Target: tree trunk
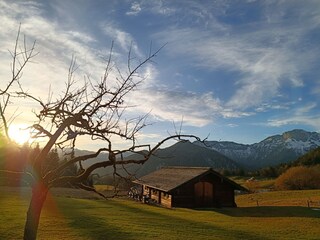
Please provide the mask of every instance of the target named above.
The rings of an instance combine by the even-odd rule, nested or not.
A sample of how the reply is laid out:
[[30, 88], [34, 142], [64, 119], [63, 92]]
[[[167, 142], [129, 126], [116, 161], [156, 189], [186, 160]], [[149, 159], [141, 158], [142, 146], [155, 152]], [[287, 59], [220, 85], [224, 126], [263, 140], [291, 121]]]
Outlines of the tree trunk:
[[42, 208], [44, 203], [45, 202], [48, 190], [46, 186], [43, 183], [39, 182], [34, 185], [32, 191], [32, 196], [28, 210], [27, 215], [24, 232], [24, 240], [35, 240], [37, 236], [38, 227]]

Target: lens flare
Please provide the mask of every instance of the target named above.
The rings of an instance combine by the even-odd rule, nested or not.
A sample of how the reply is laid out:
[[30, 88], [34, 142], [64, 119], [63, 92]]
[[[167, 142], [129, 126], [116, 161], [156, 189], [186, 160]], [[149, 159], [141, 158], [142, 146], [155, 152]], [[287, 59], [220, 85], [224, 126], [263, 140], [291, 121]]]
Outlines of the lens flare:
[[30, 142], [30, 132], [26, 125], [21, 124], [17, 125], [13, 124], [9, 127], [8, 134], [9, 132], [9, 137], [14, 141], [19, 144], [22, 144]]

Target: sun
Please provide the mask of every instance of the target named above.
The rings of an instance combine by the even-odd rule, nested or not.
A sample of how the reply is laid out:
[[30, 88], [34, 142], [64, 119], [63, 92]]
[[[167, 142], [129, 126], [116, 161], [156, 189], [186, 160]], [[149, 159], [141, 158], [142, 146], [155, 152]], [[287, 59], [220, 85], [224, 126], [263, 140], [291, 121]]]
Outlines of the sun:
[[27, 126], [22, 124], [11, 124], [8, 130], [9, 137], [14, 141], [19, 144], [22, 144], [30, 142], [31, 138], [30, 134], [30, 130], [26, 128], [28, 127]]

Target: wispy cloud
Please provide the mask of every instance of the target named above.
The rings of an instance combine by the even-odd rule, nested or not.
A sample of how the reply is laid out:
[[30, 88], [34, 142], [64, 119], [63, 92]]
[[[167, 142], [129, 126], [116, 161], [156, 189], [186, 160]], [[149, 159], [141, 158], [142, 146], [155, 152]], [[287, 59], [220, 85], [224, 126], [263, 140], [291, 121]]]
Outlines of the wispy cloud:
[[285, 117], [274, 118], [269, 120], [268, 119], [267, 126], [278, 127], [280, 127], [286, 125], [294, 125], [301, 124], [311, 126], [318, 130], [320, 130], [320, 114], [316, 114], [312, 111], [317, 108], [317, 104], [315, 103], [310, 103], [306, 105], [293, 110], [293, 113], [287, 113]]
[[272, 110], [288, 110], [297, 103], [294, 101], [286, 102], [282, 101], [282, 102], [276, 100], [272, 100], [274, 101], [263, 103], [262, 103], [257, 107], [253, 110], [258, 113], [261, 112], [266, 112]]
[[129, 33], [122, 30], [114, 24], [109, 22], [107, 23], [102, 23], [101, 26], [103, 33], [111, 39], [115, 41], [116, 44], [119, 44], [122, 49], [122, 51], [128, 53], [131, 47], [131, 49], [135, 52], [133, 53], [139, 56], [139, 57], [143, 56], [139, 50], [138, 46], [134, 38]]
[[311, 126], [318, 131], [320, 131], [320, 127], [319, 129], [320, 123], [320, 115], [316, 115], [308, 116], [303, 115], [299, 116], [291, 116], [281, 119], [273, 119], [269, 120], [267, 125], [270, 126], [275, 127], [279, 127], [287, 125], [297, 125], [301, 124], [309, 126]]
[[153, 13], [154, 14], [167, 15], [171, 15], [175, 13], [176, 12], [176, 8], [171, 6], [170, 2], [159, 0], [151, 1], [145, 0], [140, 2], [142, 3], [141, 4], [145, 10]]
[[[39, 53], [33, 61], [27, 65], [23, 73], [22, 85], [25, 90], [37, 97], [46, 100], [50, 88], [54, 93], [54, 98], [62, 94], [68, 74], [68, 69], [72, 56], [76, 56], [77, 62], [81, 67], [77, 73], [79, 78], [82, 79], [84, 74], [89, 74], [94, 79], [99, 79], [100, 75], [103, 70], [103, 61], [98, 56], [102, 54], [90, 46], [96, 40], [87, 33], [72, 30], [62, 30], [57, 23], [41, 16], [43, 12], [41, 4], [30, 2], [6, 2], [0, 1], [0, 21], [8, 27], [0, 28], [0, 41], [2, 49], [1, 53], [0, 76], [2, 84], [10, 79], [10, 67], [11, 57], [8, 51], [13, 49], [18, 28], [20, 22], [22, 23], [21, 30], [21, 36], [26, 33], [28, 45], [32, 44], [33, 39], [37, 41], [36, 45], [36, 49]], [[12, 112], [16, 110], [19, 114], [19, 118], [31, 120], [32, 122], [31, 111], [39, 106], [35, 103], [24, 104], [25, 100], [17, 99], [20, 105], [19, 109], [12, 107]]]
[[218, 98], [214, 98], [213, 94], [210, 92], [202, 94], [198, 94], [193, 92], [185, 92], [158, 88], [145, 88], [136, 93], [132, 99], [138, 109], [144, 112], [151, 110], [150, 114], [162, 121], [180, 121], [182, 118], [185, 125], [192, 126], [202, 127], [211, 123], [218, 117], [229, 118], [238, 118], [252, 115], [252, 113], [246, 112], [235, 111], [232, 109], [223, 107], [222, 103]]
[[156, 34], [155, 37], [165, 42], [169, 42], [167, 50], [169, 54], [173, 57], [179, 56], [185, 59], [190, 59], [189, 63], [210, 70], [222, 70], [236, 73], [238, 77], [234, 79], [234, 93], [227, 101], [227, 106], [238, 109], [246, 109], [259, 104], [277, 95], [282, 87], [301, 87], [305, 84], [302, 78], [302, 74], [308, 70], [310, 66], [314, 66], [317, 55], [315, 51], [311, 48], [301, 48], [304, 44], [304, 36], [314, 29], [315, 24], [306, 26], [305, 23], [313, 20], [308, 19], [297, 24], [283, 23], [285, 24], [270, 24], [266, 22], [262, 22], [251, 26], [251, 31], [244, 31], [238, 26], [226, 27], [226, 25], [217, 23], [210, 28], [202, 29], [175, 26]]
[[227, 124], [227, 126], [231, 128], [238, 127], [240, 125], [236, 124]]
[[[171, 29], [157, 35], [169, 42], [170, 52], [174, 54], [186, 55], [196, 61], [197, 65], [208, 69], [223, 69], [227, 71], [235, 71], [243, 76], [235, 82], [236, 91], [227, 104], [232, 107], [242, 108], [246, 108], [257, 105], [263, 101], [278, 94], [279, 88], [285, 84], [288, 83], [295, 87], [303, 86], [303, 82], [300, 78], [299, 73], [303, 71], [306, 63], [311, 63], [312, 56], [304, 55], [296, 51], [292, 48], [285, 48], [257, 46], [254, 39], [250, 40], [241, 34], [232, 38], [230, 36], [220, 37], [209, 35], [204, 32], [200, 32], [194, 29]], [[298, 58], [304, 57], [304, 64], [301, 64]]]
[[[22, 2], [14, 3], [0, 2], [0, 21], [11, 27], [0, 28], [1, 45], [5, 50], [13, 48], [19, 22], [22, 22], [22, 33], [26, 33], [29, 41], [35, 39], [37, 42], [36, 48], [40, 53], [34, 60], [36, 64], [29, 64], [24, 73], [24, 87], [39, 96], [48, 91], [50, 84], [52, 89], [63, 89], [67, 74], [68, 69], [72, 56], [76, 57], [77, 63], [80, 67], [77, 73], [80, 80], [86, 74], [93, 80], [99, 80], [103, 71], [105, 62], [103, 58], [108, 51], [103, 52], [98, 49], [100, 45], [95, 38], [88, 33], [75, 30], [76, 28], [62, 29], [58, 23], [47, 18], [43, 17], [43, 9], [41, 4], [30, 2], [26, 3]], [[127, 54], [132, 45], [133, 54], [141, 56], [137, 45], [134, 39], [130, 34], [111, 24], [102, 24], [102, 31], [110, 40], [115, 40], [115, 46], [120, 46], [121, 52]], [[8, 79], [10, 72], [9, 64], [11, 59], [10, 54], [6, 51], [1, 52], [2, 59], [2, 63], [8, 63], [0, 65], [0, 74], [3, 79]]]

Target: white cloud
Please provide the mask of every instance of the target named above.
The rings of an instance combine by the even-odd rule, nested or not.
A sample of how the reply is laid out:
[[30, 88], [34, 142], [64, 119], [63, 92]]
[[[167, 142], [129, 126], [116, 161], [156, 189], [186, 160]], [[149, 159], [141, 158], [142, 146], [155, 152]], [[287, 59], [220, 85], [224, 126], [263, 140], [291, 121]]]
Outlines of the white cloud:
[[291, 114], [287, 113], [285, 117], [271, 119], [267, 121], [267, 126], [279, 127], [281, 126], [293, 124], [294, 125], [301, 124], [311, 126], [318, 130], [320, 130], [319, 125], [320, 127], [320, 115], [318, 114], [313, 113], [313, 110], [317, 108], [317, 104], [315, 103], [310, 103], [306, 105], [298, 108], [294, 110], [295, 111]]
[[170, 6], [170, 3], [165, 1], [160, 0], [150, 1], [149, 2], [148, 0], [143, 2], [148, 9], [150, 11], [156, 14], [165, 15], [171, 15], [175, 13], [176, 12], [176, 8]]
[[182, 118], [185, 125], [192, 126], [202, 127], [214, 122], [215, 118], [221, 117], [226, 118], [238, 118], [251, 115], [253, 113], [241, 112], [232, 110], [232, 109], [223, 107], [223, 103], [218, 99], [213, 97], [213, 94], [210, 92], [202, 94], [198, 94], [191, 92], [185, 92], [170, 90], [167, 88], [160, 89], [160, 88], [145, 88], [136, 92], [132, 98], [131, 97], [133, 104], [138, 107], [134, 110], [139, 110], [143, 112], [147, 112], [151, 110], [150, 114], [162, 121], [172, 121], [179, 122]]
[[276, 127], [280, 127], [286, 125], [294, 125], [301, 124], [310, 126], [314, 127], [317, 131], [320, 131], [320, 127], [319, 129], [320, 123], [320, 116], [318, 115], [316, 116], [295, 116], [287, 117], [283, 119], [275, 119], [269, 120], [267, 125], [269, 126]]
[[68, 31], [67, 33], [74, 38], [75, 41], [80, 41], [81, 43], [81, 41], [87, 44], [89, 43], [96, 42], [96, 40], [89, 35], [87, 34], [75, 31]]
[[297, 102], [283, 102], [281, 103], [277, 101], [273, 101], [270, 103], [263, 103], [261, 104], [256, 108], [255, 109], [256, 112], [266, 112], [270, 110], [287, 110], [295, 104]]
[[303, 115], [308, 113], [314, 109], [316, 109], [317, 105], [317, 103], [313, 102], [311, 103], [310, 103], [302, 107], [297, 108], [295, 111], [296, 113], [294, 114], [299, 115]]
[[126, 15], [134, 15], [134, 16], [139, 14], [142, 9], [139, 3], [137, 2], [133, 2], [131, 6], [130, 11], [126, 12]]

